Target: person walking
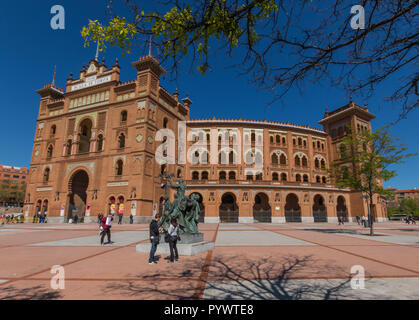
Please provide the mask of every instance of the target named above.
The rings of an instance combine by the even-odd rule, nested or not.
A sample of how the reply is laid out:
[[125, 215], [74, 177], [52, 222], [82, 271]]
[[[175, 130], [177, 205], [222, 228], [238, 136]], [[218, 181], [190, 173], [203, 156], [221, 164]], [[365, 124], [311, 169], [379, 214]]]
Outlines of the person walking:
[[122, 222], [124, 211], [124, 204], [122, 203], [119, 204], [118, 212], [119, 220], [118, 219], [118, 224], [122, 224]]
[[362, 224], [365, 229], [366, 226], [366, 221], [364, 216], [361, 217]]
[[[107, 244], [111, 244], [111, 230], [110, 232], [111, 226], [111, 222], [113, 219], [113, 217], [108, 215], [107, 212], [104, 217], [101, 218], [101, 224], [100, 228], [101, 230], [100, 237], [100, 241], [101, 245]], [[104, 239], [105, 235], [107, 235], [107, 240], [109, 240], [105, 243], [104, 244]]]
[[133, 215], [131, 214], [130, 216], [129, 223], [132, 224], [133, 224]]
[[356, 218], [357, 224], [360, 225], [360, 216], [357, 215]]
[[160, 230], [162, 229], [160, 225], [159, 224], [160, 218], [161, 220], [161, 215], [157, 213], [155, 216], [155, 218], [151, 221], [150, 226], [150, 238], [151, 246], [149, 258], [149, 264], [156, 264], [155, 259], [155, 253], [160, 240]]
[[174, 263], [174, 259], [178, 260], [178, 256], [177, 243], [179, 237], [178, 232], [179, 234], [179, 227], [176, 218], [171, 218], [171, 223], [168, 229], [169, 239], [170, 255], [170, 259], [168, 262]]

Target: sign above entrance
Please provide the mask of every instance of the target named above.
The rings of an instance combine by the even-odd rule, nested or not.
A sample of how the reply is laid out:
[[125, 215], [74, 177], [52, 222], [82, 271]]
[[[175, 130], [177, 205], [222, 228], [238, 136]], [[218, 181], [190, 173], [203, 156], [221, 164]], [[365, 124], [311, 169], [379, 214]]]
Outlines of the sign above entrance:
[[108, 75], [108, 76], [97, 78], [97, 76], [93, 76], [87, 77], [85, 82], [78, 84], [74, 85], [71, 87], [71, 91], [74, 91], [79, 90], [84, 88], [93, 86], [101, 84], [107, 82], [111, 81], [111, 75]]

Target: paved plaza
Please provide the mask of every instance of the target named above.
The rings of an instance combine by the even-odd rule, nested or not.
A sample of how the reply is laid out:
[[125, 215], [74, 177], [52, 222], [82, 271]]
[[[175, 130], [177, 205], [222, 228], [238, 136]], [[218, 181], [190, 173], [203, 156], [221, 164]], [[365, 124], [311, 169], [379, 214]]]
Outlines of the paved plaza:
[[[419, 225], [409, 225], [398, 222], [383, 222], [375, 224], [376, 237], [369, 237], [369, 230], [351, 222], [341, 227], [334, 223], [266, 224], [199, 224], [199, 230], [204, 233], [204, 240], [215, 242], [214, 250], [192, 256], [181, 256], [178, 262], [171, 264], [161, 255], [156, 265], [148, 265], [148, 253], [136, 252], [136, 245], [148, 241], [148, 225], [112, 225], [112, 245], [100, 246], [97, 224], [33, 224], [5, 225], [0, 227], [0, 299], [219, 299], [419, 299]], [[65, 288], [61, 290], [51, 289], [51, 267], [55, 265], [63, 266], [65, 273]], [[358, 265], [365, 269], [364, 289], [352, 289], [351, 268]], [[162, 241], [160, 245], [169, 246]]]

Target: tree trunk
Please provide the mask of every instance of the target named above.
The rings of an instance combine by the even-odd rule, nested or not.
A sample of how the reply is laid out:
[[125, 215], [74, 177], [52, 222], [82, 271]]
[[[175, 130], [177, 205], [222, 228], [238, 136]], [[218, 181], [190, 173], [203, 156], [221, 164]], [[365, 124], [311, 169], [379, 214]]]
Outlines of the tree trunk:
[[373, 226], [373, 198], [371, 194], [370, 196], [369, 211], [369, 215], [370, 231], [370, 236], [372, 236], [374, 235]]

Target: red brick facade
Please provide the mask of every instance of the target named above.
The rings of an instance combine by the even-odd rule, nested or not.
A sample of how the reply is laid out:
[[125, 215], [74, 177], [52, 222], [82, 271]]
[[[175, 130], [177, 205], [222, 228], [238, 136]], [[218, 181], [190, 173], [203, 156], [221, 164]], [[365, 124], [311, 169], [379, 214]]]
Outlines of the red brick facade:
[[[230, 221], [250, 222], [257, 221], [279, 222], [294, 221], [337, 221], [337, 215], [344, 215], [350, 219], [357, 215], [367, 215], [366, 205], [358, 192], [336, 188], [328, 179], [326, 169], [332, 161], [338, 161], [338, 145], [347, 123], [359, 129], [371, 127], [370, 122], [374, 117], [367, 109], [351, 103], [325, 115], [321, 122], [324, 130], [284, 123], [223, 119], [209, 119], [189, 120], [189, 112], [192, 102], [188, 97], [180, 101], [178, 92], [171, 94], [160, 85], [160, 75], [166, 73], [154, 57], [147, 55], [131, 65], [137, 69], [137, 79], [123, 83], [119, 81], [120, 68], [117, 63], [110, 68], [93, 60], [81, 71], [78, 79], [68, 78], [65, 92], [56, 86], [48, 85], [37, 91], [41, 97], [40, 107], [34, 144], [24, 212], [30, 216], [46, 210], [49, 217], [62, 221], [76, 214], [87, 220], [104, 211], [122, 212], [124, 216], [135, 215], [135, 221], [149, 221], [155, 207], [160, 208], [164, 192], [158, 175], [163, 171], [185, 180], [188, 186], [188, 193], [199, 193], [202, 203], [202, 220], [207, 222]], [[180, 162], [179, 141], [176, 141], [175, 164], [160, 165], [155, 158], [156, 150], [162, 143], [156, 139], [156, 132], [164, 127], [172, 130], [176, 137], [181, 130], [180, 121], [186, 121], [187, 151], [192, 158], [195, 154], [203, 163], [193, 164]], [[234, 138], [228, 137], [226, 149], [216, 145], [225, 130], [235, 129], [243, 144], [261, 145], [260, 154], [244, 154], [244, 148], [234, 152]], [[208, 151], [213, 143], [217, 150], [213, 159], [200, 151], [194, 151], [193, 146], [197, 140], [193, 133], [198, 129], [208, 140]], [[251, 176], [245, 172], [253, 166], [245, 163], [246, 156], [251, 159], [261, 157], [263, 164], [262, 170]], [[382, 199], [376, 202], [375, 217], [379, 220], [387, 218]]]

